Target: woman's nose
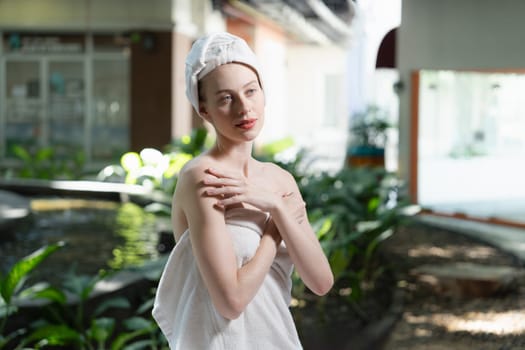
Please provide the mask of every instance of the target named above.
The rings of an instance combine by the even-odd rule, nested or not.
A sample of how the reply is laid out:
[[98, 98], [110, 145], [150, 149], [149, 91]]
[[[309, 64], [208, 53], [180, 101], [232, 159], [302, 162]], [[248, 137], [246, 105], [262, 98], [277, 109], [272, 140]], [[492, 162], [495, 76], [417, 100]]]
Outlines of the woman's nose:
[[248, 98], [241, 96], [240, 96], [237, 101], [238, 101], [237, 106], [237, 111], [239, 115], [243, 115], [247, 114], [250, 110], [250, 102]]

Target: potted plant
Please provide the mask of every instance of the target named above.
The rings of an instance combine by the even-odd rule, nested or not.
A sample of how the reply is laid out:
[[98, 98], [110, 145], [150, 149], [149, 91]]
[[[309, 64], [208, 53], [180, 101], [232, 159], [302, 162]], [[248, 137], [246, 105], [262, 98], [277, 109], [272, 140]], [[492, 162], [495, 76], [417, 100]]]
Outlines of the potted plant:
[[349, 143], [347, 150], [347, 155], [346, 160], [347, 166], [353, 167], [358, 166], [376, 166], [385, 167], [385, 148], [387, 140], [387, 132], [392, 126], [388, 120], [386, 112], [375, 105], [369, 105], [364, 112], [356, 113], [351, 120]]

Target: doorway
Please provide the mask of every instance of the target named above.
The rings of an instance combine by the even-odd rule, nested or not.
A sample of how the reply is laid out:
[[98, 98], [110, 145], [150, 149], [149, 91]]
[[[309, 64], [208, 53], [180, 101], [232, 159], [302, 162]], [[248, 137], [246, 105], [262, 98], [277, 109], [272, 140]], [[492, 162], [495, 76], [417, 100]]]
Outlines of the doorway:
[[435, 212], [489, 220], [498, 220], [525, 224], [525, 187], [522, 182], [525, 171], [525, 140], [522, 135], [525, 128], [525, 116], [522, 112], [523, 96], [525, 89], [525, 72], [493, 72], [430, 70], [423, 70], [416, 73], [417, 101], [417, 128], [416, 161], [413, 165], [417, 186], [415, 190], [418, 203], [425, 209]]

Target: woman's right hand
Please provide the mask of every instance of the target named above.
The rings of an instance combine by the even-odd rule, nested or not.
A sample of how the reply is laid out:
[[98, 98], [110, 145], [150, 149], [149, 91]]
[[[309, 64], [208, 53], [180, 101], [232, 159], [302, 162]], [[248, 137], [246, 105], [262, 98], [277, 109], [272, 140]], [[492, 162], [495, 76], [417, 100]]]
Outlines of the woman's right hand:
[[234, 205], [244, 204], [248, 204], [261, 210], [271, 213], [276, 207], [282, 203], [284, 196], [268, 186], [267, 181], [254, 181], [243, 176], [235, 174], [229, 171], [219, 170], [215, 168], [208, 168], [206, 171], [208, 175], [203, 182], [206, 189], [205, 193], [209, 196], [218, 198], [216, 206], [222, 208]]

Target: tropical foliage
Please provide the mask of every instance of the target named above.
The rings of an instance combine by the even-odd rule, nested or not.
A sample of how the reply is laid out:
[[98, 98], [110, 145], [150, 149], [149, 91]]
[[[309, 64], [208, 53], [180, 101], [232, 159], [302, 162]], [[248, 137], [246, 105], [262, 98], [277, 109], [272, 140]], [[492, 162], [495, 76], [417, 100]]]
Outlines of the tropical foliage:
[[[286, 159], [279, 156], [294, 143], [287, 139], [259, 148], [255, 154], [258, 159], [274, 161], [292, 173], [298, 183], [306, 203], [310, 220], [327, 255], [336, 279], [336, 287], [349, 289], [348, 300], [353, 303], [363, 297], [367, 285], [383, 272], [383, 266], [375, 262], [375, 254], [378, 247], [395, 229], [405, 217], [402, 185], [395, 175], [382, 168], [345, 168], [334, 174], [317, 174], [310, 172], [308, 153], [301, 151], [294, 157]], [[166, 349], [167, 345], [150, 316], [153, 295], [151, 291], [145, 292], [143, 304], [139, 306], [133, 305], [124, 298], [107, 299], [88, 311], [85, 306], [92, 294], [94, 285], [107, 275], [102, 273], [94, 277], [68, 275], [61, 287], [43, 285], [26, 294], [46, 302], [46, 308], [41, 318], [27, 327], [4, 335], [8, 318], [17, 311], [13, 299], [26, 274], [59, 246], [45, 247], [36, 256], [17, 264], [7, 276], [2, 278], [2, 302], [1, 307], [3, 318], [0, 341], [0, 349], [17, 338], [19, 349], [29, 344], [37, 348], [48, 346], [73, 346], [80, 349], [116, 349], [129, 348]], [[142, 185], [154, 191], [159, 191], [171, 196], [176, 184], [179, 171], [186, 162], [203, 151], [207, 146], [208, 137], [205, 129], [195, 129], [192, 134], [175, 141], [162, 152], [154, 149], [145, 149], [138, 153], [130, 152], [123, 155], [120, 164], [106, 167], [98, 174], [101, 181], [116, 181]], [[123, 321], [113, 318], [108, 310], [137, 310]], [[299, 299], [308, 292], [298, 278], [294, 279], [294, 293]], [[77, 301], [72, 308], [69, 302], [71, 296]], [[163, 208], [159, 213], [169, 214], [169, 208]]]
[[[60, 288], [46, 283], [38, 283], [20, 291], [25, 280], [32, 270], [63, 245], [59, 243], [44, 247], [17, 262], [5, 277], [1, 279], [1, 295], [0, 312], [2, 316], [2, 322], [0, 326], [0, 349], [39, 349], [51, 346], [90, 350], [95, 349], [168, 349], [167, 344], [151, 316], [151, 310], [153, 298], [153, 291], [145, 295], [142, 304], [135, 306], [125, 297], [112, 297], [103, 299], [93, 308], [88, 308], [88, 303], [92, 297], [95, 285], [111, 274], [104, 271], [95, 276], [75, 275], [72, 271], [66, 275]], [[8, 320], [16, 315], [25, 301], [39, 302], [39, 316], [23, 327], [9, 327]], [[127, 316], [123, 319], [111, 316], [117, 310], [123, 310]]]
[[390, 122], [386, 111], [374, 105], [370, 105], [362, 112], [357, 113], [352, 117], [350, 130], [351, 132], [350, 139], [352, 147], [360, 147], [385, 148], [387, 140], [387, 131], [393, 126]]
[[353, 169], [345, 168], [333, 175], [326, 174], [304, 178], [300, 186], [308, 209], [310, 220], [327, 255], [338, 287], [346, 287], [351, 289], [349, 296], [354, 302], [363, 296], [363, 286], [374, 281], [382, 271], [382, 267], [373, 264], [376, 250], [379, 244], [390, 236], [406, 216], [404, 212], [406, 205], [401, 198], [402, 187], [398, 179], [392, 174], [387, 172], [382, 168], [364, 168]]
[[66, 157], [57, 155], [55, 151], [52, 147], [31, 148], [20, 145], [13, 145], [11, 149], [12, 154], [20, 161], [20, 165], [7, 170], [3, 176], [7, 178], [11, 178], [54, 179], [68, 179], [66, 180], [79, 179], [82, 175], [82, 170], [85, 163], [85, 154], [81, 151], [77, 151]]
[[130, 184], [138, 184], [152, 190], [157, 190], [171, 195], [175, 188], [177, 182], [178, 174], [186, 162], [202, 152], [206, 148], [207, 132], [205, 128], [195, 128], [191, 134], [175, 140], [169, 145], [165, 147], [165, 152], [152, 148], [146, 148], [138, 152], [128, 152], [123, 155], [120, 160], [120, 164], [112, 165], [106, 167], [100, 171], [97, 178], [101, 181], [109, 181], [124, 182]]

